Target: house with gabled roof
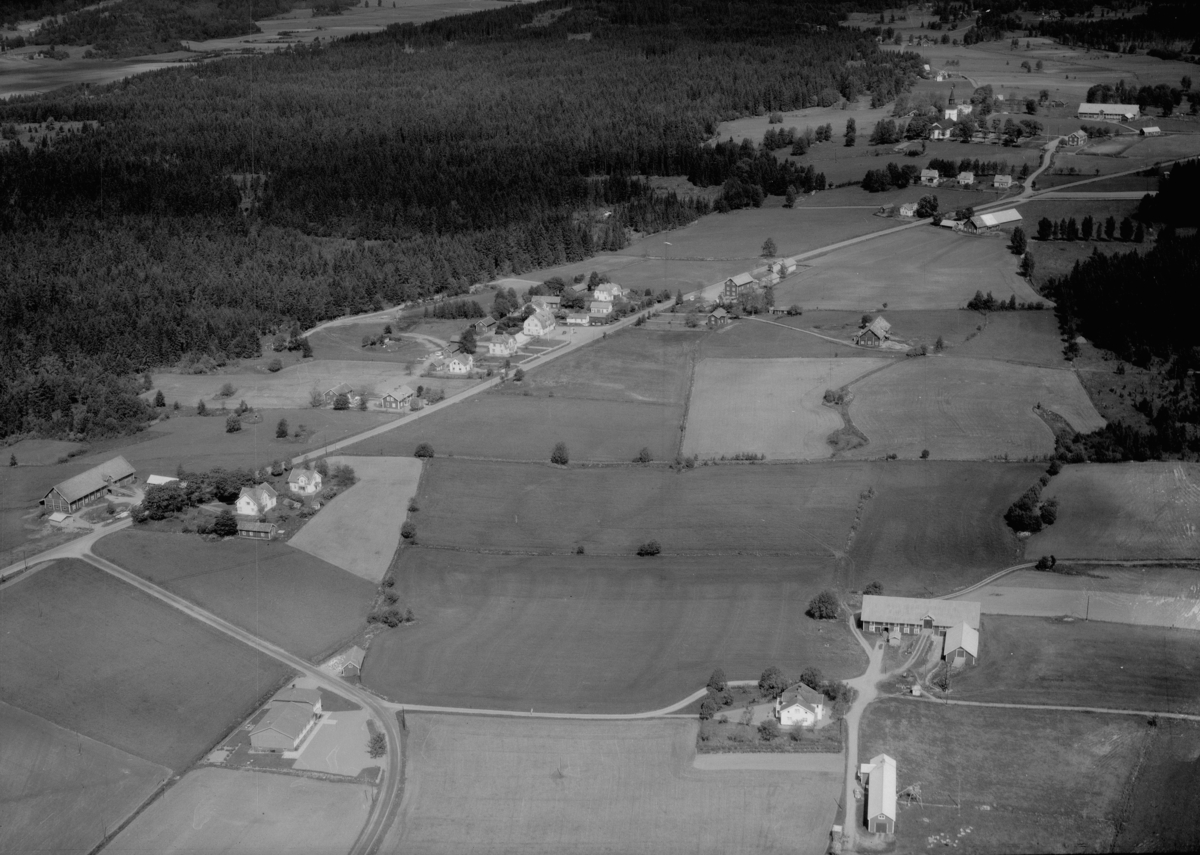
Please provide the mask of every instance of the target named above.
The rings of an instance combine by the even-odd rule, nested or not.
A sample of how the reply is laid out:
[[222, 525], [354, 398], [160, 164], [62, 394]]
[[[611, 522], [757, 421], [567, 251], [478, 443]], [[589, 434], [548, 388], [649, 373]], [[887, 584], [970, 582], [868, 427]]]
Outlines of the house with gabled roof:
[[477, 341], [477, 347], [486, 347], [488, 356], [510, 356], [516, 353], [518, 346], [517, 340], [514, 336], [505, 334], [500, 334]]
[[290, 472], [287, 481], [290, 492], [305, 495], [311, 495], [319, 491], [322, 486], [322, 477], [318, 471], [304, 467], [295, 467]]
[[784, 691], [776, 701], [775, 715], [782, 727], [802, 726], [807, 727], [813, 726], [828, 715], [825, 696], [802, 683]]
[[943, 649], [943, 658], [954, 667], [961, 665], [972, 665], [977, 661], [979, 649], [979, 633], [977, 629], [964, 622], [951, 626], [946, 632]]
[[939, 185], [941, 181], [941, 177], [940, 172], [936, 169], [926, 168], [921, 170], [920, 175], [920, 183], [924, 186], [928, 186], [935, 187]]
[[897, 770], [895, 760], [886, 754], [881, 754], [872, 758], [870, 762], [860, 767], [860, 778], [865, 781], [867, 790], [865, 825], [868, 831], [879, 834], [894, 834], [896, 815], [896, 788]]
[[260, 522], [242, 517], [237, 522], [238, 536], [252, 539], [271, 540], [276, 532], [276, 524], [268, 522]]
[[84, 472], [63, 481], [51, 488], [43, 498], [40, 503], [52, 511], [70, 514], [81, 508], [103, 500], [115, 487], [134, 482], [136, 471], [123, 456], [117, 456]]
[[556, 323], [552, 314], [544, 308], [538, 308], [524, 320], [523, 332], [533, 338], [548, 335], [554, 328]]
[[325, 667], [334, 674], [347, 679], [359, 676], [365, 656], [365, 650], [357, 646], [353, 647], [329, 661]]
[[327, 404], [332, 405], [338, 396], [344, 394], [350, 401], [351, 405], [355, 404], [353, 387], [346, 383], [341, 383], [325, 392], [323, 398]]
[[726, 325], [730, 319], [729, 313], [722, 307], [718, 307], [708, 314], [707, 325], [710, 329]]
[[497, 326], [497, 322], [495, 318], [488, 316], [478, 320], [473, 325], [478, 335], [483, 335], [488, 333]]
[[975, 182], [975, 176], [973, 172], [969, 171], [963, 171], [957, 174], [956, 181], [959, 186], [972, 186]]
[[881, 315], [873, 320], [853, 337], [854, 344], [867, 347], [881, 347], [885, 341], [889, 340], [891, 325]]
[[448, 373], [455, 374], [468, 374], [474, 367], [474, 356], [470, 354], [460, 352], [451, 355], [445, 359], [445, 369]]
[[1086, 144], [1089, 138], [1087, 133], [1081, 129], [1068, 134], [1064, 138], [1064, 143], [1068, 146], [1076, 147]]
[[323, 712], [320, 690], [291, 687], [282, 690], [272, 698], [272, 703], [296, 703], [305, 704], [312, 709], [313, 714], [319, 715]]
[[256, 517], [266, 513], [276, 505], [278, 494], [271, 485], [264, 482], [254, 487], [243, 487], [236, 502], [236, 514]]
[[595, 300], [612, 302], [621, 297], [624, 291], [617, 283], [602, 283], [597, 286], [592, 293], [592, 299]]
[[385, 409], [399, 410], [404, 408], [409, 405], [411, 401], [415, 396], [415, 391], [405, 383], [398, 383], [386, 392], [381, 399], [381, 406]]
[[318, 717], [308, 705], [291, 703], [284, 703], [270, 706], [260, 721], [251, 728], [250, 739], [252, 750], [261, 752], [278, 753], [295, 750], [317, 721]]
[[869, 632], [888, 632], [897, 630], [904, 634], [917, 634], [926, 628], [943, 635], [956, 624], [965, 623], [977, 631], [980, 624], [980, 606], [979, 602], [897, 597], [867, 594], [863, 596], [861, 619], [863, 630]]
[[1004, 190], [1010, 189], [1013, 183], [1013, 179], [1011, 175], [996, 175], [993, 179], [993, 188]]
[[726, 279], [723, 284], [722, 293], [722, 302], [728, 305], [736, 302], [740, 296], [746, 289], [754, 287], [756, 282], [752, 276], [748, 273], [742, 273]]
[[936, 121], [930, 125], [928, 131], [931, 140], [945, 140], [950, 139], [954, 126], [953, 122]]

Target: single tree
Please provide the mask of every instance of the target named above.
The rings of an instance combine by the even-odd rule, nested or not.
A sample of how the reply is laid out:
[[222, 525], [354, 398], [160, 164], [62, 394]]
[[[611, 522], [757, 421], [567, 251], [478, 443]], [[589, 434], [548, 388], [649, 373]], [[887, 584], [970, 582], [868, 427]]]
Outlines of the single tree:
[[1106, 240], [1112, 241], [1116, 232], [1117, 226], [1115, 218], [1112, 216], [1108, 216], [1104, 225], [1104, 233]]
[[474, 325], [467, 327], [460, 337], [460, 347], [463, 353], [474, 354], [477, 350], [477, 337]]
[[798, 194], [796, 187], [790, 184], [786, 189], [784, 207], [789, 208], [794, 207]]
[[803, 670], [800, 676], [800, 682], [808, 686], [813, 689], [819, 689], [824, 682], [823, 672], [817, 666], [809, 666]]
[[229, 415], [224, 426], [227, 433], [239, 432], [242, 428], [241, 420], [238, 415]]
[[275, 436], [279, 439], [287, 439], [289, 428], [286, 418], [281, 418], [277, 424]]
[[1076, 242], [1079, 237], [1079, 227], [1075, 217], [1070, 217], [1067, 222], [1065, 235], [1068, 242]]
[[1139, 243], [1144, 242], [1145, 236], [1145, 230], [1143, 224], [1139, 222], [1136, 226], [1133, 237], [1134, 242]]
[[920, 459], [925, 460], [930, 457], [930, 451], [927, 449], [923, 449], [920, 455]]
[[645, 464], [651, 462], [653, 458], [650, 449], [647, 447], [643, 447], [635, 458], [633, 462]]
[[569, 462], [569, 455], [567, 445], [562, 442], [559, 442], [554, 446], [550, 460], [553, 464], [566, 466]]
[[945, 347], [944, 339], [940, 334], [935, 343], [934, 348], [935, 352], [942, 352]]
[[203, 416], [207, 415], [207, 407], [204, 401], [200, 400], [198, 403], [196, 412], [198, 416]]
[[156, 392], [153, 405], [157, 408], [165, 408], [166, 403], [164, 394], [161, 389]]
[[326, 459], [323, 458], [318, 460], [312, 468], [324, 479], [328, 478], [330, 474], [330, 468]]
[[1120, 223], [1120, 240], [1127, 242], [1133, 238], [1134, 232], [1134, 225], [1132, 219], [1126, 215]]
[[775, 666], [770, 666], [761, 673], [758, 687], [763, 696], [772, 699], [779, 697], [788, 686], [789, 682], [780, 669]]
[[713, 671], [707, 684], [707, 688], [717, 693], [724, 692], [726, 688], [726, 678], [722, 669], [718, 668]]
[[640, 545], [637, 550], [637, 555], [641, 557], [649, 557], [657, 555], [661, 553], [661, 546], [657, 540], [650, 540]]
[[835, 619], [839, 612], [839, 602], [836, 594], [830, 590], [824, 590], [814, 597], [808, 604], [807, 614], [814, 619], [823, 620]]
[[927, 195], [920, 198], [917, 205], [916, 214], [917, 218], [927, 218], [932, 217], [938, 213], [938, 198], [934, 195]]
[[10, 453], [10, 457], [9, 466], [14, 467], [18, 465], [17, 457], [15, 457], [15, 453]]
[[431, 444], [427, 442], [422, 442], [415, 448], [414, 456], [418, 458], [433, 458], [435, 455], [434, 450]]
[[1093, 235], [1095, 223], [1092, 215], [1087, 215], [1082, 219], [1080, 226], [1080, 238], [1085, 241], [1090, 241]]
[[335, 398], [333, 404], [333, 409], [341, 411], [350, 409], [350, 401], [349, 396], [345, 393], [339, 393]]
[[881, 595], [884, 589], [881, 583], [877, 581], [874, 581], [866, 586], [863, 591], [864, 594], [873, 595]]
[[217, 396], [223, 398], [229, 398], [237, 391], [236, 387], [230, 382], [224, 383], [219, 391]]
[[1019, 269], [1019, 274], [1024, 277], [1031, 279], [1035, 269], [1035, 261], [1031, 253], [1027, 252], [1023, 255]]
[[306, 336], [300, 339], [302, 354], [302, 358], [313, 358], [313, 350]]
[[401, 527], [401, 535], [403, 539], [411, 541], [416, 537], [416, 526], [412, 521], [406, 520]]
[[238, 533], [238, 525], [236, 520], [232, 513], [227, 509], [220, 512], [213, 524], [212, 529], [213, 533], [221, 537], [236, 536]]
[[1027, 245], [1027, 239], [1024, 231], [1019, 225], [1013, 229], [1010, 244], [1012, 252], [1017, 255], [1021, 255], [1026, 251]]
[[268, 371], [272, 373], [278, 373], [282, 368], [282, 361], [278, 358], [273, 358], [268, 364]]
[[513, 380], [516, 382], [520, 382], [524, 380], [525, 374], [524, 370], [519, 367], [513, 372]]
[[321, 408], [324, 404], [324, 396], [320, 389], [313, 387], [309, 393], [309, 405], [313, 408]]
[[773, 238], [767, 238], [762, 247], [762, 257], [774, 257], [777, 252], [777, 248]]
[[1052, 221], [1047, 217], [1042, 217], [1038, 223], [1038, 229], [1037, 236], [1039, 241], [1047, 241], [1051, 240], [1054, 229]]
[[386, 754], [387, 748], [386, 735], [380, 731], [371, 735], [368, 745], [369, 756], [372, 758], [379, 758]]
[[357, 409], [364, 412], [368, 410], [368, 396], [365, 391], [359, 393], [357, 405]]
[[781, 731], [779, 723], [772, 718], [769, 718], [760, 723], [758, 730], [760, 738], [764, 741], [769, 742], [777, 738], [781, 735]]

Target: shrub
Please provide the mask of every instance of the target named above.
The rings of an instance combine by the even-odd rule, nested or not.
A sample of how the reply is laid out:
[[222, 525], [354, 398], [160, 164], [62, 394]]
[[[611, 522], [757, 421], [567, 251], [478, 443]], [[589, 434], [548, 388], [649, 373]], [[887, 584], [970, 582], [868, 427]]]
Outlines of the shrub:
[[212, 532], [220, 537], [236, 536], [238, 532], [238, 527], [237, 522], [232, 513], [227, 508], [219, 514], [212, 526]]
[[788, 685], [788, 680], [777, 666], [770, 666], [762, 672], [758, 685], [760, 692], [766, 697], [773, 699], [779, 697]]
[[1042, 505], [1040, 512], [1040, 516], [1042, 524], [1047, 526], [1052, 524], [1056, 521], [1058, 505], [1057, 499], [1050, 499]]
[[269, 362], [267, 367], [269, 372], [274, 373], [280, 371], [282, 368], [282, 361], [278, 358], [274, 358]]
[[803, 729], [798, 727], [791, 729], [788, 735], [792, 742], [801, 742], [803, 738]]
[[390, 628], [395, 628], [402, 622], [403, 618], [399, 610], [393, 608], [386, 611], [382, 617], [382, 622]]
[[371, 736], [368, 744], [369, 754], [370, 758], [378, 758], [384, 756], [387, 750], [386, 735], [381, 733], [375, 733]]
[[722, 669], [718, 668], [713, 671], [707, 684], [707, 688], [716, 692], [723, 692], [726, 687], [726, 678]]
[[551, 457], [551, 463], [558, 465], [567, 465], [569, 462], [569, 455], [567, 445], [562, 442], [558, 442], [554, 447]]
[[662, 548], [657, 540], [651, 540], [640, 545], [637, 550], [637, 555], [643, 557], [654, 556], [660, 554]]
[[758, 728], [759, 735], [762, 740], [768, 742], [772, 741], [780, 736], [781, 732], [779, 724], [773, 719], [767, 719], [760, 724]]
[[289, 429], [287, 421], [285, 418], [281, 418], [277, 425], [275, 436], [279, 439], [286, 439], [288, 435]]
[[824, 683], [824, 679], [822, 671], [818, 668], [814, 666], [809, 666], [800, 674], [800, 681], [814, 690], [819, 690]]
[[513, 380], [517, 382], [523, 381], [525, 374], [522, 368], [518, 367], [515, 371], [513, 375]]
[[226, 419], [225, 429], [227, 433], [239, 432], [242, 428], [241, 419], [236, 415], [231, 415]]
[[154, 400], [154, 407], [159, 408], [165, 408], [166, 404], [165, 397], [162, 390], [157, 390]]
[[585, 548], [583, 544], [578, 544], [574, 554], [581, 555], [585, 554]]
[[638, 454], [633, 460], [632, 462], [644, 464], [652, 461], [652, 455], [648, 447], [643, 447]]
[[200, 400], [197, 405], [197, 409], [196, 411], [198, 416], [203, 416], [207, 415], [207, 407], [204, 401]]
[[416, 537], [416, 527], [413, 522], [406, 520], [401, 527], [401, 535], [403, 539], [411, 541]]
[[711, 696], [706, 696], [700, 705], [699, 712], [699, 717], [701, 721], [706, 721], [711, 719], [715, 713], [717, 708], [716, 704]]
[[340, 393], [335, 398], [333, 404], [333, 409], [340, 411], [348, 410], [350, 407], [350, 401], [349, 396], [345, 393]]
[[863, 590], [863, 594], [876, 595], [881, 595], [883, 592], [883, 585], [877, 581], [874, 581], [866, 586]]
[[837, 619], [839, 612], [839, 604], [837, 596], [833, 591], [824, 590], [809, 602], [806, 614], [815, 619], [822, 620]]
[[924, 460], [928, 459], [930, 455], [930, 451], [927, 449], [923, 449], [920, 455], [920, 459]]
[[418, 458], [433, 458], [435, 455], [433, 447], [428, 442], [422, 442], [415, 448], [414, 456]]
[[230, 381], [223, 384], [216, 397], [227, 398], [231, 398], [236, 392], [237, 390]]
[[408, 512], [419, 512], [419, 505], [416, 499], [412, 497], [408, 505]]

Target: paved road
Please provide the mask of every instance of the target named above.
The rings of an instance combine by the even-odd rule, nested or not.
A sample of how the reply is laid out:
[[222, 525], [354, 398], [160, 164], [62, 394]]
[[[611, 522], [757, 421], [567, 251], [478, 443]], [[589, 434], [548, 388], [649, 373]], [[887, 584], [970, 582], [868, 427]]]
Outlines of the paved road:
[[1039, 200], [1054, 201], [1065, 201], [1069, 200], [1078, 201], [1139, 201], [1146, 195], [1156, 195], [1156, 190], [1127, 191], [1061, 192], [1054, 188], [1043, 191], [1039, 194]]
[[1012, 709], [1078, 712], [1163, 718], [1191, 721], [1200, 721], [1200, 715], [1155, 711], [1081, 706], [1022, 704], [991, 702], [982, 702], [932, 698], [927, 696], [899, 695], [914, 701], [947, 705]]

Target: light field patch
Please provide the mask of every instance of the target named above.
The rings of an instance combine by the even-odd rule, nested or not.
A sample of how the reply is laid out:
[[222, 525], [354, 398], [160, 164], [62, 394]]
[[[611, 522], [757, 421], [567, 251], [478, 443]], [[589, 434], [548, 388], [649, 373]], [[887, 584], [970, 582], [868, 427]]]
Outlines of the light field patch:
[[1030, 539], [1028, 554], [1078, 558], [1200, 558], [1200, 464], [1181, 462], [1131, 462], [1116, 464], [1092, 464], [1068, 466], [1047, 486], [1045, 496], [1059, 499], [1059, 514], [1056, 523]]
[[409, 501], [416, 493], [421, 473], [421, 460], [411, 457], [335, 457], [329, 459], [330, 465], [349, 464], [359, 478], [358, 483], [326, 505], [289, 541], [290, 545], [369, 581], [379, 582], [390, 564], [400, 541], [400, 527], [406, 517]]
[[822, 404], [824, 390], [838, 388], [878, 368], [889, 365], [889, 359], [851, 359], [704, 359], [697, 367], [689, 408], [683, 453], [706, 458], [734, 455], [742, 451], [763, 454], [769, 459], [817, 459], [830, 457], [833, 451], [826, 439], [844, 425], [838, 411]]
[[190, 773], [144, 811], [104, 851], [112, 854], [135, 855], [152, 852], [173, 855], [201, 852], [260, 853], [341, 853], [349, 850], [368, 815], [372, 788], [364, 784], [336, 783], [286, 775], [202, 767]]
[[463, 852], [516, 853], [721, 853], [738, 852], [774, 853], [821, 852], [828, 839], [842, 778], [840, 772], [738, 771], [703, 772], [692, 768], [696, 730], [695, 722], [570, 722], [419, 715], [407, 714], [410, 731], [405, 803], [396, 821], [401, 831], [393, 852], [458, 855]]
[[903, 458], [917, 458], [925, 448], [934, 459], [985, 459], [1003, 456], [1018, 459], [1047, 455], [1054, 451], [1053, 431], [1033, 412], [1038, 403], [1065, 418], [1075, 430], [1087, 433], [1105, 425], [1074, 372], [985, 360], [941, 356], [906, 360], [851, 386], [854, 398], [849, 411], [853, 423], [868, 437], [868, 445], [849, 451], [848, 456], [877, 458], [891, 453]]

